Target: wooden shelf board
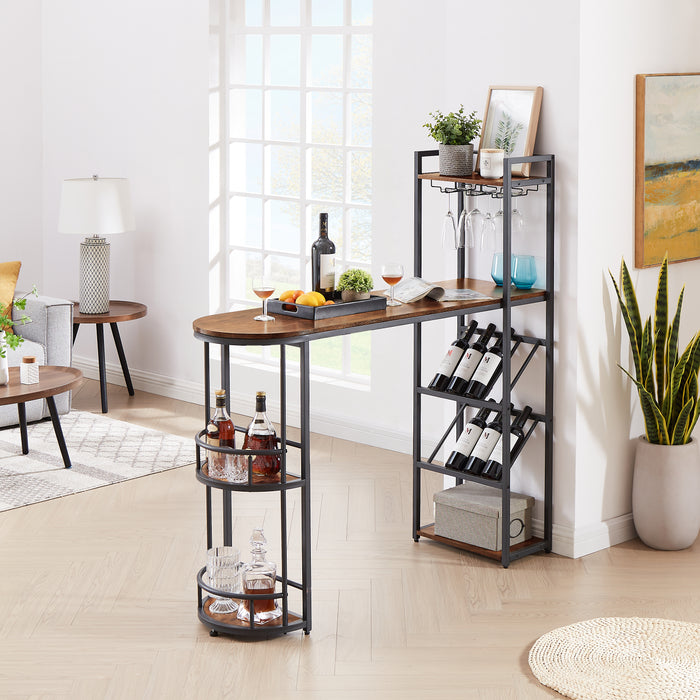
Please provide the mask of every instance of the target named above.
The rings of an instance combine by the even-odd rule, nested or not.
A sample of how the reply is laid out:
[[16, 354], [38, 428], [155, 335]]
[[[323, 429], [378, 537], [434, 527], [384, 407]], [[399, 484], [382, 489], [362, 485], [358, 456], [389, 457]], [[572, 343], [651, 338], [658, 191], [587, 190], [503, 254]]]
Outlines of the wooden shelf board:
[[[224, 624], [249, 630], [263, 630], [282, 626], [283, 615], [264, 624], [256, 624], [251, 628], [249, 622], [237, 619], [237, 612], [229, 613], [212, 613], [208, 610], [213, 602], [213, 598], [207, 598], [204, 602], [203, 606], [205, 614], [215, 623]], [[298, 615], [291, 612], [288, 613], [288, 625], [302, 621], [302, 618]]]
[[[462, 550], [481, 555], [494, 560], [501, 561], [502, 550], [492, 550], [444, 537], [435, 534], [435, 528], [433, 523], [422, 527], [418, 531], [419, 535], [433, 540]], [[542, 538], [533, 537], [525, 541], [512, 546], [509, 551], [515, 552], [538, 542], [543, 542]]]

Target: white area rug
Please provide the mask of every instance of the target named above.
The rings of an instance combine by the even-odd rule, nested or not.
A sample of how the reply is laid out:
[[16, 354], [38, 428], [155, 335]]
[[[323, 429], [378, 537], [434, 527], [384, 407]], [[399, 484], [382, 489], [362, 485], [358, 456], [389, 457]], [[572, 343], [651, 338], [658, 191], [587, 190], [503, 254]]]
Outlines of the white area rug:
[[195, 439], [182, 438], [87, 412], [74, 411], [61, 417], [61, 423], [73, 469], [65, 470], [51, 420], [29, 425], [29, 454], [22, 455], [19, 428], [0, 430], [0, 511], [72, 494], [190, 464], [195, 461]]
[[529, 664], [536, 678], [543, 684], [570, 698], [581, 700], [625, 699], [670, 700], [691, 700], [700, 698], [700, 624], [655, 618], [615, 617], [593, 619], [553, 630], [536, 640], [529, 654]]

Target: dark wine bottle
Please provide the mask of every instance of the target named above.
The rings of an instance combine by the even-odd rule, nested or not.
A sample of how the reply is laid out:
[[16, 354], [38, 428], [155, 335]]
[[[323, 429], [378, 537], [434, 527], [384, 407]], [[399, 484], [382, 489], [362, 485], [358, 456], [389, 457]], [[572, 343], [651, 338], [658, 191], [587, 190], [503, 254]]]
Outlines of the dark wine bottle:
[[487, 425], [473, 449], [470, 456], [461, 470], [476, 475], [481, 474], [486, 465], [495, 446], [502, 433], [502, 416], [499, 411], [492, 421]]
[[[482, 476], [496, 480], [501, 480], [503, 465], [503, 436], [501, 435], [488, 460], [482, 472]], [[530, 415], [532, 410], [530, 406], [525, 406], [512, 423], [510, 431], [512, 437], [510, 447], [511, 459], [516, 453], [516, 449], [524, 438], [524, 427]]]
[[464, 353], [459, 363], [454, 371], [453, 375], [447, 387], [447, 392], [462, 395], [466, 395], [466, 389], [473, 374], [480, 362], [486, 350], [487, 344], [496, 329], [495, 325], [491, 322], [483, 332], [478, 340], [471, 344]]
[[466, 425], [457, 442], [445, 465], [447, 468], [459, 470], [463, 467], [486, 426], [486, 420], [491, 410], [483, 407]]
[[328, 238], [328, 213], [321, 213], [319, 219], [319, 238], [312, 244], [311, 255], [312, 277], [312, 290], [320, 293], [328, 300], [332, 299], [335, 289], [335, 255], [336, 249], [335, 244]]
[[479, 364], [474, 372], [466, 390], [466, 395], [475, 398], [480, 399], [484, 398], [499, 376], [502, 370], [503, 358], [503, 341], [501, 336], [495, 343], [484, 355]]
[[479, 325], [476, 321], [472, 321], [468, 327], [457, 340], [452, 343], [440, 364], [434, 377], [428, 386], [429, 389], [440, 391], [444, 390], [447, 386], [457, 365], [468, 347], [469, 341]]

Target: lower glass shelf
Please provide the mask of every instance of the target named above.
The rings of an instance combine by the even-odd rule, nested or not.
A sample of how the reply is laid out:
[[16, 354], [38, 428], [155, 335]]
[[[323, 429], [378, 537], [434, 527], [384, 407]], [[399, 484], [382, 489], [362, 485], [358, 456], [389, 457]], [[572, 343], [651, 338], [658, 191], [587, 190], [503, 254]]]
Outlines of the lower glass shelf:
[[[502, 557], [502, 551], [486, 549], [481, 547], [445, 537], [435, 534], [434, 523], [420, 528], [417, 534], [449, 546], [480, 555], [500, 562]], [[544, 543], [543, 538], [531, 537], [531, 538], [515, 545], [510, 548], [511, 555], [521, 550], [528, 548], [539, 543]]]
[[206, 598], [198, 612], [199, 619], [214, 631], [234, 636], [272, 637], [303, 629], [305, 625], [303, 618], [298, 614], [289, 611], [287, 624], [283, 625], [283, 616], [263, 624], [255, 624], [251, 627], [250, 622], [238, 620], [236, 612], [228, 613], [210, 613], [209, 608], [213, 602], [213, 598]]

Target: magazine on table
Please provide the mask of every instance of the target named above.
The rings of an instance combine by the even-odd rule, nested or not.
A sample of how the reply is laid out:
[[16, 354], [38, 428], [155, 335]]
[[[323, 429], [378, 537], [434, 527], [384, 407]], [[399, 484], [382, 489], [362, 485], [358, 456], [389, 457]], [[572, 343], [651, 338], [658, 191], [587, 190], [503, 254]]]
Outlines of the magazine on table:
[[431, 298], [437, 301], [459, 301], [477, 299], [487, 299], [489, 297], [481, 293], [468, 289], [446, 289], [438, 285], [429, 283], [421, 278], [416, 277], [412, 277], [401, 280], [394, 288], [394, 294], [395, 298], [404, 303], [410, 303], [418, 301], [426, 297]]

